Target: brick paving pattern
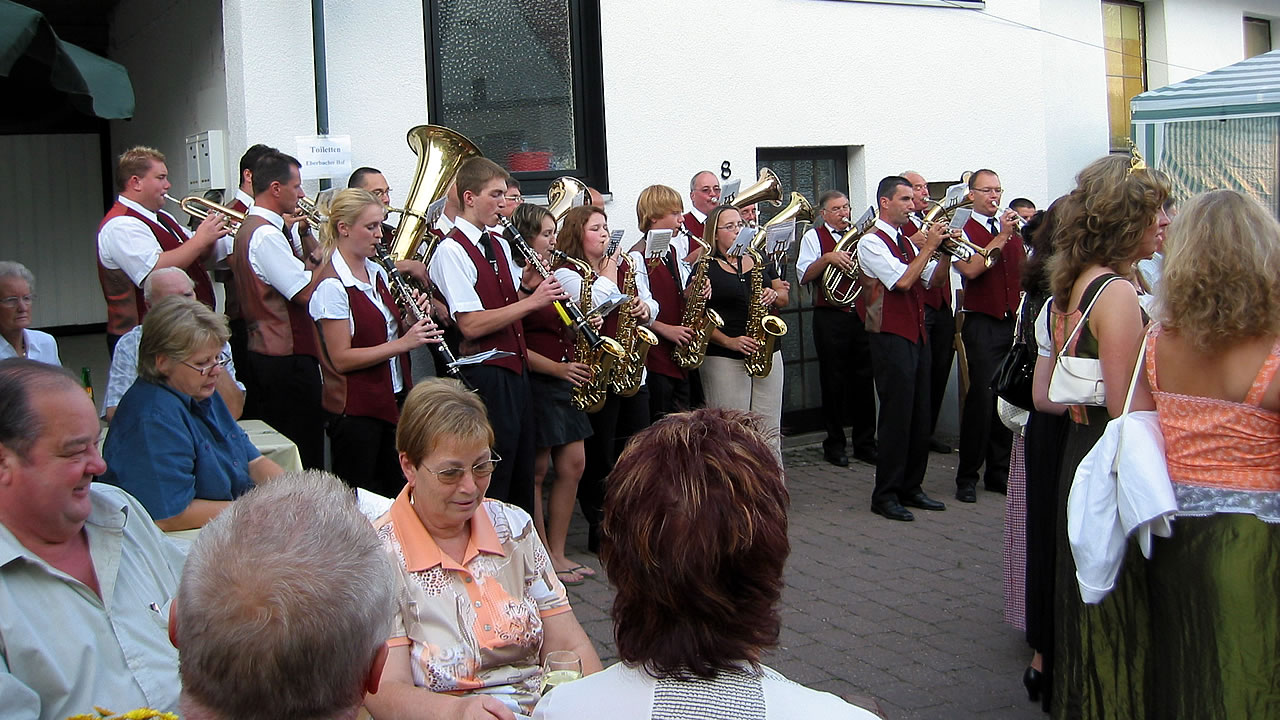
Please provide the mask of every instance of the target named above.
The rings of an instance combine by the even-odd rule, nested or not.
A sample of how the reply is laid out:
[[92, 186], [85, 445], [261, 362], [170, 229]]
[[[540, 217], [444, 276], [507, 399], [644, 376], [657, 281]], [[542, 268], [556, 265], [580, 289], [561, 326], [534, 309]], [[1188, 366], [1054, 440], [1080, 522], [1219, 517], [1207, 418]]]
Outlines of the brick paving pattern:
[[[1020, 632], [1002, 622], [1001, 555], [1004, 496], [979, 490], [977, 505], [954, 501], [955, 455], [931, 454], [924, 489], [947, 504], [947, 511], [934, 513], [913, 509], [915, 523], [894, 522], [872, 514], [869, 509], [874, 467], [851, 459], [850, 468], [838, 468], [823, 462], [819, 444], [785, 450], [791, 503], [790, 528], [792, 552], [787, 565], [779, 646], [764, 661], [795, 681], [879, 710], [889, 719], [1044, 718], [1037, 704], [1029, 702], [1020, 680], [1031, 654]], [[612, 593], [602, 573], [569, 590], [578, 617], [607, 666], [616, 662], [609, 611]], [[598, 558], [572, 550], [586, 548], [585, 525], [577, 516], [570, 537], [571, 556], [599, 570]]]

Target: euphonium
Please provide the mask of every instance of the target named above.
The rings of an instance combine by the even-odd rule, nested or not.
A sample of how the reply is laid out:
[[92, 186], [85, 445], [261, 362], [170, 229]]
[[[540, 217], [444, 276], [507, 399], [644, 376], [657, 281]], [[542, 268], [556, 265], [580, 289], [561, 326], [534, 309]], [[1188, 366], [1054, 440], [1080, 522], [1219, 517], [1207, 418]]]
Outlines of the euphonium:
[[214, 202], [200, 196], [187, 196], [180, 200], [166, 194], [165, 198], [178, 204], [189, 216], [204, 220], [211, 214], [217, 213], [227, 217], [227, 227], [234, 232], [245, 219], [246, 214]]
[[692, 329], [693, 337], [687, 345], [674, 347], [672, 357], [678, 366], [685, 369], [699, 368], [703, 362], [709, 340], [713, 330], [723, 327], [724, 321], [716, 310], [707, 308], [704, 293], [705, 286], [709, 281], [707, 277], [707, 264], [710, 260], [711, 250], [705, 241], [686, 231], [688, 238], [702, 247], [702, 252], [695, 266], [686, 292], [684, 309], [681, 318], [681, 325]]
[[647, 327], [639, 326], [637, 318], [629, 312], [629, 304], [638, 300], [635, 269], [631, 269], [627, 274], [622, 291], [633, 299], [628, 304], [617, 308], [618, 318], [615, 338], [625, 352], [624, 357], [615, 366], [610, 385], [614, 392], [621, 397], [629, 397], [635, 395], [641, 387], [648, 352], [658, 341], [656, 335]]
[[861, 272], [857, 255], [857, 245], [860, 238], [872, 229], [879, 213], [873, 212], [870, 218], [861, 225], [851, 225], [834, 246], [835, 251], [850, 252], [854, 266], [847, 272], [833, 265], [829, 265], [823, 270], [822, 277], [823, 290], [828, 301], [838, 306], [847, 307], [852, 305], [861, 292], [862, 288]]
[[[578, 332], [575, 342], [576, 361], [590, 366], [593, 377], [587, 382], [572, 389], [571, 403], [576, 409], [588, 413], [598, 412], [605, 404], [615, 365], [625, 357], [626, 352], [622, 345], [612, 338], [601, 336], [599, 345], [593, 348], [585, 333]], [[575, 267], [582, 276], [579, 305], [591, 308], [593, 282], [596, 275], [587, 263], [572, 257], [559, 250], [551, 249], [552, 257]]]
[[446, 127], [433, 125], [419, 125], [407, 131], [407, 142], [418, 158], [411, 187], [405, 201], [400, 222], [390, 242], [390, 253], [396, 260], [419, 259], [429, 264], [431, 257], [418, 254], [419, 246], [429, 233], [430, 226], [426, 221], [426, 213], [429, 206], [443, 196], [463, 162], [473, 157], [483, 156], [477, 146], [464, 136]]
[[766, 377], [770, 374], [777, 339], [787, 333], [787, 324], [779, 317], [768, 313], [762, 301], [763, 289], [763, 263], [760, 255], [752, 251], [751, 256], [754, 262], [750, 275], [751, 281], [752, 300], [749, 306], [746, 324], [746, 330], [758, 344], [757, 350], [746, 357], [743, 366], [750, 377]]
[[581, 195], [585, 198], [589, 192], [587, 186], [578, 179], [568, 176], [563, 176], [552, 181], [547, 190], [547, 208], [558, 226], [568, 212], [574, 205], [575, 199]]
[[753, 237], [750, 249], [763, 256], [769, 228], [789, 221], [813, 223], [815, 216], [814, 209], [804, 195], [798, 192], [793, 192], [787, 205], [761, 227]]
[[766, 167], [760, 170], [759, 177], [757, 181], [746, 188], [741, 189], [729, 204], [738, 209], [761, 202], [768, 202], [775, 206], [780, 205], [783, 194], [780, 180], [772, 170]]

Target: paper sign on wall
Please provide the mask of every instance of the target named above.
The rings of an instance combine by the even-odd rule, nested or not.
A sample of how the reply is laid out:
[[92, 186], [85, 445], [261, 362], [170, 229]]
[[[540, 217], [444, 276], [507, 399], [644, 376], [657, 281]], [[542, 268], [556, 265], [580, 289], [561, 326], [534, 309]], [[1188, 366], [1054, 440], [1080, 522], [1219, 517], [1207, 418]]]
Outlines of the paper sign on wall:
[[349, 135], [313, 135], [313, 136], [296, 136], [297, 150], [296, 156], [301, 164], [301, 176], [303, 180], [312, 180], [328, 178], [346, 180], [353, 170], [352, 161], [351, 140]]

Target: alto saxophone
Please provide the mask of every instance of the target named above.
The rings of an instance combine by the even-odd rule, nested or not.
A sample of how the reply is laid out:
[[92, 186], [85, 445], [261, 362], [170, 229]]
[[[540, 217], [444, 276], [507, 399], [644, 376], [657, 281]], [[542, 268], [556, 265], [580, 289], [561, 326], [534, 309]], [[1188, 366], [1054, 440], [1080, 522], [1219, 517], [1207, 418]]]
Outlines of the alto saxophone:
[[724, 321], [716, 310], [707, 308], [707, 300], [704, 293], [707, 283], [707, 264], [710, 260], [711, 249], [706, 242], [686, 231], [686, 236], [702, 247], [702, 252], [696, 264], [686, 292], [684, 309], [681, 318], [681, 325], [691, 329], [693, 336], [687, 345], [675, 347], [671, 355], [678, 366], [685, 369], [694, 369], [700, 367], [704, 360], [709, 340], [713, 330], [723, 327]]
[[624, 349], [627, 355], [615, 366], [610, 385], [614, 392], [621, 397], [631, 397], [639, 391], [643, 379], [648, 350], [658, 342], [656, 335], [648, 328], [639, 326], [637, 318], [629, 312], [629, 304], [638, 300], [635, 272], [633, 268], [627, 275], [622, 292], [633, 299], [617, 310], [619, 314], [615, 338]]
[[787, 324], [779, 317], [768, 313], [763, 301], [763, 264], [760, 255], [754, 251], [749, 251], [754, 263], [750, 276], [752, 301], [749, 305], [746, 330], [758, 345], [757, 350], [746, 357], [743, 366], [750, 377], [766, 377], [770, 374], [777, 339], [787, 333]]
[[[571, 403], [575, 409], [588, 413], [598, 412], [604, 406], [615, 365], [625, 357], [626, 351], [617, 341], [606, 336], [599, 336], [601, 341], [594, 349], [587, 333], [578, 332], [575, 341], [576, 361], [589, 365], [593, 376], [589, 381], [573, 388]], [[595, 274], [587, 263], [572, 257], [559, 250], [551, 249], [552, 257], [576, 268], [583, 277], [578, 306], [587, 308], [588, 313], [592, 305], [591, 292]]]

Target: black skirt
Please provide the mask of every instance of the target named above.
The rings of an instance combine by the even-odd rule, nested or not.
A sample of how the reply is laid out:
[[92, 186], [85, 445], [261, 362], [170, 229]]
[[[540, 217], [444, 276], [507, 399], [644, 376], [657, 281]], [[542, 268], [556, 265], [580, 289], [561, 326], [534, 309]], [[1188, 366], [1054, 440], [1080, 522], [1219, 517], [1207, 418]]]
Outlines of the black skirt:
[[542, 374], [530, 373], [531, 385], [536, 423], [535, 440], [537, 448], [555, 447], [587, 438], [593, 433], [586, 414], [574, 408], [571, 403], [573, 385], [568, 381]]

